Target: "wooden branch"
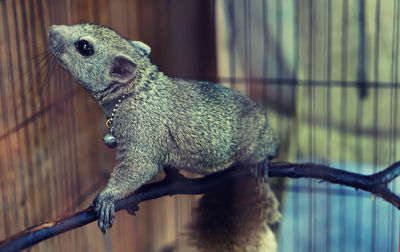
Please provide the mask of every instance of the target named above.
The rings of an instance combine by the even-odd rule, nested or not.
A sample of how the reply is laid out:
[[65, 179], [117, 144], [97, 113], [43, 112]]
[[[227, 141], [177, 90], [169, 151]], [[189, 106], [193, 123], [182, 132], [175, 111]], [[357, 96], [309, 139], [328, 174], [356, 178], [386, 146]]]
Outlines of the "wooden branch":
[[399, 161], [379, 172], [369, 175], [364, 175], [333, 168], [323, 165], [311, 163], [296, 164], [286, 163], [270, 163], [269, 176], [273, 177], [308, 178], [314, 178], [323, 180], [327, 182], [344, 185], [369, 192], [382, 198], [392, 204], [400, 210], [400, 197], [391, 191], [386, 185], [400, 175], [400, 161]]
[[[323, 180], [332, 183], [340, 184], [370, 192], [381, 197], [398, 208], [400, 210], [400, 197], [389, 190], [387, 184], [400, 175], [400, 162], [396, 162], [384, 170], [370, 175], [363, 175], [345, 171], [318, 164], [310, 163], [297, 164], [287, 163], [270, 163], [268, 175], [271, 177], [310, 178], [314, 178]], [[141, 202], [169, 195], [182, 194], [202, 194], [206, 192], [233, 180], [252, 176], [251, 172], [244, 170], [230, 169], [225, 171], [200, 178], [192, 179], [187, 178], [177, 173], [168, 173], [164, 180], [143, 186], [134, 194], [126, 198], [117, 201], [115, 208], [117, 212], [124, 209], [131, 209]], [[93, 206], [89, 206], [88, 208], [72, 215], [64, 217], [48, 222], [30, 227], [25, 230], [10, 237], [0, 242], [0, 252], [7, 251], [17, 251], [31, 246], [49, 238], [97, 220]]]

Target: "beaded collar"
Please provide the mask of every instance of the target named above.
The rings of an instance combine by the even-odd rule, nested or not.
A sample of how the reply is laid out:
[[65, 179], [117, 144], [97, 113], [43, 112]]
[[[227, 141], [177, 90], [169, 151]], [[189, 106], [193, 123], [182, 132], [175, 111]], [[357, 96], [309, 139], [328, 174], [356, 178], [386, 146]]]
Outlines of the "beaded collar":
[[104, 141], [106, 145], [110, 148], [114, 148], [117, 146], [117, 142], [115, 137], [113, 134], [113, 130], [112, 125], [113, 127], [114, 118], [120, 104], [126, 97], [127, 96], [123, 95], [117, 101], [117, 102], [112, 110], [112, 112], [108, 118], [105, 123], [106, 129], [107, 127], [108, 132], [103, 138]]

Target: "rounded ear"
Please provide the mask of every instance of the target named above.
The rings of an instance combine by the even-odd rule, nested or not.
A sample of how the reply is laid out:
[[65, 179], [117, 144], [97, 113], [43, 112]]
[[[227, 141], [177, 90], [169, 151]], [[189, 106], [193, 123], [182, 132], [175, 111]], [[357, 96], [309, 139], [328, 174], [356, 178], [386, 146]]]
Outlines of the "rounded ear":
[[143, 57], [145, 55], [149, 56], [148, 55], [150, 54], [151, 50], [150, 46], [149, 46], [146, 44], [140, 41], [130, 41], [131, 45], [132, 45], [137, 49], [139, 49]]
[[112, 66], [110, 71], [110, 75], [112, 79], [114, 79], [119, 82], [126, 82], [130, 80], [134, 77], [137, 66], [130, 57], [123, 55], [118, 55], [113, 59]]

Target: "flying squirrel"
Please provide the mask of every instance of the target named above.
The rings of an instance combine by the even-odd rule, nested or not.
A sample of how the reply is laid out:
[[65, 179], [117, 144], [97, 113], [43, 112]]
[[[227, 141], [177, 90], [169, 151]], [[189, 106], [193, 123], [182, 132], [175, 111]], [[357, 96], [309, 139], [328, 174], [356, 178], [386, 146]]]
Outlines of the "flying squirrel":
[[[221, 171], [233, 166], [244, 164], [248, 167], [268, 167], [268, 160], [276, 156], [278, 148], [278, 139], [274, 131], [269, 127], [267, 117], [263, 109], [249, 98], [232, 89], [216, 84], [201, 81], [187, 80], [170, 77], [159, 71], [157, 66], [152, 63], [149, 57], [150, 47], [142, 42], [126, 40], [111, 29], [101, 25], [85, 23], [68, 26], [64, 25], [54, 25], [50, 27], [48, 41], [51, 50], [60, 63], [96, 101], [107, 117], [106, 124], [110, 131], [103, 139], [109, 147], [116, 147], [116, 165], [106, 186], [95, 199], [95, 210], [99, 217], [98, 225], [104, 234], [112, 225], [114, 218], [114, 202], [125, 197], [134, 192], [160, 172], [165, 166], [205, 175]], [[267, 177], [267, 169], [262, 173]]]

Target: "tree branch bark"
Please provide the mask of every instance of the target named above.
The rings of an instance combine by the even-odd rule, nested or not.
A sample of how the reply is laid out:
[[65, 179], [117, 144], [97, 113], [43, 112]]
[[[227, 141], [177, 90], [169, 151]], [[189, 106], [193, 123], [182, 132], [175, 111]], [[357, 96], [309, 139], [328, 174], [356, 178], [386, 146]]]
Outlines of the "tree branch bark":
[[[360, 189], [381, 197], [399, 209], [400, 209], [400, 198], [388, 188], [387, 184], [400, 175], [400, 160], [382, 171], [369, 175], [364, 175], [345, 171], [318, 164], [310, 163], [297, 164], [289, 163], [269, 163], [269, 177], [311, 178], [321, 179], [327, 182], [345, 185], [356, 189]], [[206, 192], [233, 180], [253, 176], [249, 171], [245, 170], [229, 169], [225, 171], [200, 178], [190, 179], [183, 176], [178, 173], [168, 173], [164, 180], [142, 186], [139, 190], [132, 195], [120, 200], [116, 202], [116, 211], [127, 209], [131, 209], [141, 202], [169, 195], [182, 194], [202, 194]], [[30, 227], [25, 230], [10, 237], [0, 242], [0, 252], [5, 251], [17, 251], [31, 246], [49, 238], [97, 220], [93, 206], [90, 206], [84, 210], [71, 215]]]

